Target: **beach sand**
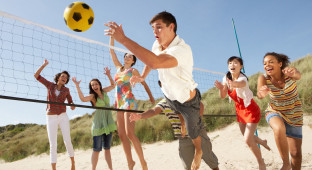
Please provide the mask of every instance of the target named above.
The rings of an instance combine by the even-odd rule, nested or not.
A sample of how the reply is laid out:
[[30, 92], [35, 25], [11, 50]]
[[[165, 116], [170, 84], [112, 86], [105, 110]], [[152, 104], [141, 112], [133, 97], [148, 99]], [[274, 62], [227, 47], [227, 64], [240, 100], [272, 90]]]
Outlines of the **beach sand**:
[[[234, 123], [224, 128], [207, 134], [212, 142], [213, 149], [219, 160], [219, 169], [238, 170], [247, 170], [258, 169], [257, 160], [244, 142], [237, 123]], [[182, 170], [183, 168], [178, 152], [178, 140], [171, 142], [159, 142], [152, 144], [143, 144], [143, 151], [150, 170]], [[0, 162], [0, 170], [50, 170], [49, 155], [45, 154], [42, 154], [37, 156], [31, 156], [22, 160], [17, 161], [10, 163]], [[258, 129], [259, 138], [267, 139], [268, 143], [272, 150], [268, 151], [262, 147], [261, 148], [262, 154], [268, 169], [278, 169], [283, 165], [277, 148], [275, 142], [272, 130], [268, 127], [263, 127]], [[302, 149], [303, 153], [302, 170], [312, 170], [312, 128], [312, 120], [311, 116], [304, 116], [303, 137]], [[126, 158], [121, 145], [111, 148], [113, 167], [116, 170], [127, 170], [127, 165]], [[75, 150], [75, 154], [76, 170], [91, 169], [91, 165], [90, 161], [91, 157], [92, 149], [87, 150]], [[58, 155], [57, 169], [64, 170], [70, 169], [70, 160], [65, 152]], [[102, 152], [101, 152], [97, 168], [98, 170], [103, 169], [108, 169]], [[136, 164], [134, 169], [139, 170], [141, 169], [139, 161], [133, 148], [132, 153]], [[211, 169], [202, 160], [200, 170]]]

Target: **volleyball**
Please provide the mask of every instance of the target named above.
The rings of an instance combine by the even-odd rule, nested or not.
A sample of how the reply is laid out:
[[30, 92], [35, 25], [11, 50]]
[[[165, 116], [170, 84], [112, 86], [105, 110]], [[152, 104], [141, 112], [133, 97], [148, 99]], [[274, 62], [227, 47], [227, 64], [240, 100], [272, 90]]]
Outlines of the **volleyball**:
[[87, 30], [92, 26], [94, 19], [94, 15], [93, 11], [90, 6], [83, 2], [74, 2], [65, 8], [64, 15], [64, 19], [67, 26], [72, 30], [78, 32], [82, 32]]

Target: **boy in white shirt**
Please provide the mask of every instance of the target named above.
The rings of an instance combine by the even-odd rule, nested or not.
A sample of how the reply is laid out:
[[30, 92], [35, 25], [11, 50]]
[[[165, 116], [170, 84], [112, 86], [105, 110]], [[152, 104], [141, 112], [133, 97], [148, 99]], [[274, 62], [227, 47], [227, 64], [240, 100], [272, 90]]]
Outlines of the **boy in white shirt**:
[[141, 77], [139, 78], [132, 77], [132, 84], [134, 84], [144, 80], [151, 69], [157, 69], [159, 74], [159, 79], [162, 84], [161, 88], [171, 109], [182, 114], [185, 121], [186, 129], [195, 147], [195, 152], [192, 164], [192, 169], [197, 170], [200, 166], [202, 155], [200, 131], [204, 128], [200, 114], [200, 94], [197, 88], [197, 84], [194, 82], [192, 74], [193, 66], [193, 58], [191, 48], [176, 34], [177, 26], [175, 18], [171, 13], [165, 11], [159, 13], [152, 18], [150, 22], [156, 39], [151, 52], [138, 44], [126, 36], [123, 31], [122, 26], [114, 22], [109, 22], [104, 24], [111, 29], [105, 30], [105, 34], [113, 37], [117, 41], [123, 45], [135, 55], [139, 59], [146, 64]]

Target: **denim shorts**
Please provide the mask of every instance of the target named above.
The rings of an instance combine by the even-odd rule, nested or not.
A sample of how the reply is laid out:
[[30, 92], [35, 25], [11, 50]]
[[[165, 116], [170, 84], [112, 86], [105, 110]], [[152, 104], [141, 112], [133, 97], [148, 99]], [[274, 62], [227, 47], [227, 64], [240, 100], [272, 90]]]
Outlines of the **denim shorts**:
[[106, 150], [110, 149], [111, 145], [112, 137], [112, 133], [108, 134], [103, 134], [99, 136], [93, 136], [93, 151], [101, 151], [102, 149], [102, 145], [105, 150]]
[[286, 136], [296, 138], [302, 139], [302, 127], [300, 126], [292, 126], [290, 125], [286, 122], [284, 120], [278, 113], [271, 113], [267, 115], [266, 118], [267, 123], [269, 124], [269, 120], [273, 117], [278, 117], [283, 120], [284, 124], [285, 124], [286, 132]]
[[194, 89], [196, 90], [196, 95], [190, 100], [183, 103], [181, 103], [176, 100], [172, 101], [166, 97], [167, 104], [169, 105], [172, 110], [182, 115], [184, 119], [186, 129], [191, 139], [194, 139], [198, 137], [200, 133], [201, 129], [203, 129], [204, 128], [201, 116], [200, 115], [200, 105], [201, 95], [198, 89]]

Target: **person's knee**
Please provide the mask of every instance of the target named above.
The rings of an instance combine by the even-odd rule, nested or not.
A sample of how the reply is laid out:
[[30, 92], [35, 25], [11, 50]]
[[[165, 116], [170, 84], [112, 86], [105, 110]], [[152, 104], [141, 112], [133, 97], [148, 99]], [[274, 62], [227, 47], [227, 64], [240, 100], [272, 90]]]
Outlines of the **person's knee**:
[[126, 134], [130, 141], [131, 140], [132, 141], [136, 139], [136, 137], [135, 133], [129, 132], [126, 133]]
[[245, 140], [245, 142], [249, 147], [252, 146], [253, 142], [254, 144], [255, 142], [253, 137], [246, 137]]
[[57, 144], [51, 143], [50, 144], [50, 151], [58, 150], [57, 149]]
[[290, 152], [291, 157], [295, 159], [301, 159], [302, 157], [302, 151], [299, 149], [291, 149]]
[[99, 155], [100, 151], [94, 150], [93, 151], [94, 156], [95, 155]]
[[272, 126], [274, 134], [279, 136], [280, 135], [285, 135], [286, 134], [286, 130], [285, 126], [274, 126], [273, 128]]
[[[196, 131], [191, 132], [187, 134], [189, 135], [189, 136], [192, 140], [197, 140], [198, 138], [200, 138], [199, 132], [196, 132]], [[189, 131], [188, 131], [189, 132]]]
[[68, 139], [64, 139], [64, 142], [65, 146], [72, 146], [72, 143], [70, 138], [66, 138]]
[[118, 135], [120, 139], [121, 141], [122, 139], [122, 141], [127, 139], [127, 135], [126, 135], [125, 131], [119, 132], [118, 130]]

